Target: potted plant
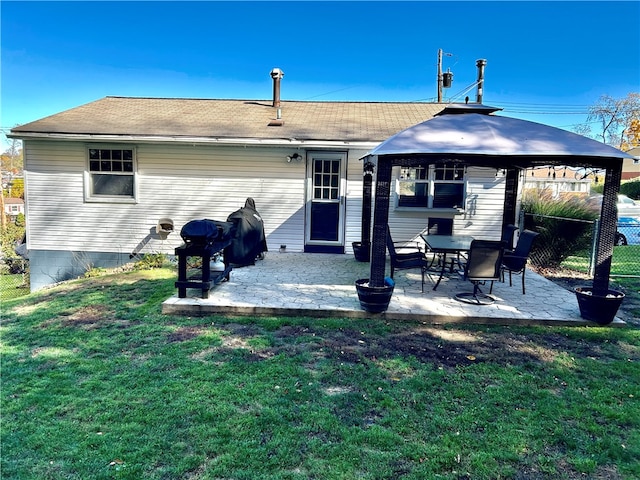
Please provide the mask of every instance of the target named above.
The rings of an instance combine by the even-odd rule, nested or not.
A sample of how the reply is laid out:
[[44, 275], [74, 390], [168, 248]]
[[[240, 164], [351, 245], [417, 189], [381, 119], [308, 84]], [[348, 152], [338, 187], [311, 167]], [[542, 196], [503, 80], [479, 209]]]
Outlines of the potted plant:
[[371, 245], [370, 242], [352, 242], [353, 252], [354, 250], [354, 255], [357, 261], [362, 262], [370, 262], [370, 249]]
[[607, 325], [613, 321], [622, 302], [625, 296], [622, 292], [608, 288], [606, 294], [597, 294], [592, 287], [576, 287], [575, 290], [581, 317], [595, 322], [601, 325]]
[[369, 279], [359, 279], [355, 281], [358, 296], [362, 309], [371, 313], [380, 313], [387, 310], [392, 296], [395, 284], [394, 280], [388, 277], [384, 278], [384, 285], [379, 287], [369, 285]]

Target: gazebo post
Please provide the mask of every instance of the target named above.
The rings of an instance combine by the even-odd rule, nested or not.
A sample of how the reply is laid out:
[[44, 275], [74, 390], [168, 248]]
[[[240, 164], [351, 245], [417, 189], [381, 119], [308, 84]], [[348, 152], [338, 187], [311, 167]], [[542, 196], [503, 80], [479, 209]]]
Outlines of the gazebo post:
[[621, 179], [622, 167], [622, 159], [611, 159], [611, 163], [616, 162], [616, 165], [610, 166], [606, 168], [601, 214], [600, 228], [596, 250], [596, 260], [593, 284], [593, 294], [599, 296], [606, 296], [609, 289], [609, 281], [615, 237], [617, 226], [617, 196]]
[[507, 168], [505, 178], [505, 192], [503, 218], [503, 226], [507, 224], [515, 224], [517, 220], [516, 215], [520, 172], [515, 168]]
[[371, 237], [371, 222], [372, 200], [372, 187], [373, 167], [366, 164], [365, 165], [363, 180], [363, 198], [362, 213], [361, 238], [362, 246], [368, 248], [370, 247]]
[[390, 197], [390, 189], [392, 165], [391, 159], [380, 156], [378, 159], [376, 181], [376, 189], [373, 225], [373, 233], [371, 255], [369, 284], [373, 287], [383, 287], [385, 274], [386, 262], [386, 239], [388, 224], [388, 220]]

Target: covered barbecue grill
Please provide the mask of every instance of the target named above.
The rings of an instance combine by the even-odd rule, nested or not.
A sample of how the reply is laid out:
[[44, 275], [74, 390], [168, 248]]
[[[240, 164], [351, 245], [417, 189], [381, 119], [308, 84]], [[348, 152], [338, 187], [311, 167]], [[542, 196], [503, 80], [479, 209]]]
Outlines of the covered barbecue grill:
[[256, 258], [261, 257], [267, 250], [267, 246], [263, 221], [256, 209], [254, 199], [249, 197], [245, 202], [245, 206], [229, 215], [226, 221], [234, 224], [236, 231], [235, 236], [230, 246], [225, 249], [225, 256], [229, 263], [236, 267], [241, 266], [254, 265]]
[[216, 221], [218, 220], [201, 219], [203, 220], [194, 220], [190, 221], [183, 226], [180, 234], [185, 244], [192, 245], [198, 245], [202, 247], [230, 240], [235, 236], [235, 224], [230, 222]]

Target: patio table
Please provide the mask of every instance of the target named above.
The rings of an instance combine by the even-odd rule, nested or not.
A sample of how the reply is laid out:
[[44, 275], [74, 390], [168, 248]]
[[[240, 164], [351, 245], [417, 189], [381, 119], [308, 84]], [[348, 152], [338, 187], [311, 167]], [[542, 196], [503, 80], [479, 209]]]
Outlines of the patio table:
[[[429, 235], [419, 234], [425, 243], [430, 251], [442, 255], [442, 266], [439, 277], [432, 290], [436, 290], [445, 272], [447, 262], [446, 261], [447, 254], [454, 254], [458, 255], [469, 251], [473, 237], [464, 235]], [[453, 260], [452, 258], [451, 266], [451, 270], [453, 270]]]

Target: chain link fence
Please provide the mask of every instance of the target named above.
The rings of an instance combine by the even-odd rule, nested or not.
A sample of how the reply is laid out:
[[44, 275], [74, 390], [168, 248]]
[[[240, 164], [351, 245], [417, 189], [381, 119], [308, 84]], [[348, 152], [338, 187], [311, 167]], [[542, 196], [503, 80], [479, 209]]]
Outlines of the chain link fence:
[[12, 258], [8, 264], [5, 259], [0, 260], [3, 263], [0, 276], [0, 302], [1, 302], [28, 294], [30, 292], [29, 275], [29, 261], [21, 258]]
[[[540, 234], [535, 243], [530, 256], [530, 260], [533, 265], [540, 268], [564, 268], [573, 270], [593, 276], [598, 228], [598, 220], [592, 221], [558, 217], [528, 213], [523, 216], [523, 224], [524, 228], [535, 231]], [[621, 219], [618, 223], [616, 238], [612, 262], [611, 277], [640, 277], [640, 220], [625, 221]]]

